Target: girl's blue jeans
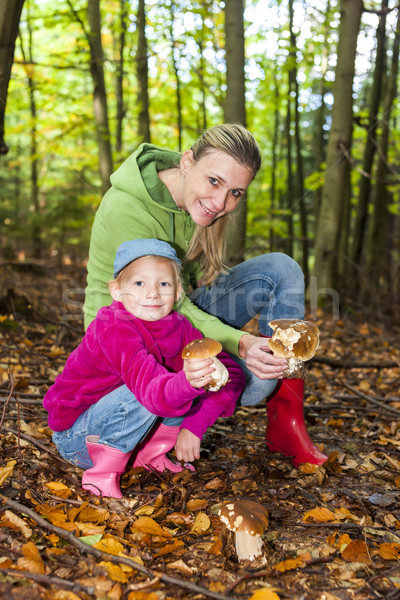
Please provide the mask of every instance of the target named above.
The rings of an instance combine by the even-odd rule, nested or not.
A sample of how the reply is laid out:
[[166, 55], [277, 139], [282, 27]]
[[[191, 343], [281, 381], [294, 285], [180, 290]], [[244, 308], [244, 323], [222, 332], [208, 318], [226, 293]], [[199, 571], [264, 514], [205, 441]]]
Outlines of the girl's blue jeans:
[[[255, 316], [259, 313], [259, 326], [261, 335], [273, 335], [267, 323], [276, 318], [304, 318], [304, 277], [299, 265], [287, 255], [280, 253], [270, 253], [246, 261], [234, 267], [226, 274], [219, 275], [212, 287], [203, 286], [195, 290], [190, 297], [197, 306], [206, 312], [214, 315], [235, 328], [240, 329]], [[161, 419], [147, 410], [124, 385], [106, 395], [82, 414], [69, 430], [53, 433], [53, 440], [62, 456], [72, 463], [83, 468], [93, 466], [87, 451], [85, 439], [89, 435], [100, 435], [99, 442], [109, 445], [126, 453], [130, 452], [144, 439], [157, 420], [169, 426], [177, 426], [182, 422], [183, 417]], [[246, 385], [239, 403], [244, 406], [257, 405], [270, 395], [276, 385], [276, 380], [261, 380], [248, 369], [243, 359], [232, 356], [241, 366], [246, 375]]]

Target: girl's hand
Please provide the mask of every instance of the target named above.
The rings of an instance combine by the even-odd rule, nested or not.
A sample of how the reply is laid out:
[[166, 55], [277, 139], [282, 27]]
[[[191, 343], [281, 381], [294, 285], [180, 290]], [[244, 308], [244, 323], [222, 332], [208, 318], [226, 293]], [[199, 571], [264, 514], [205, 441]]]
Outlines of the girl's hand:
[[195, 434], [184, 428], [179, 432], [175, 446], [175, 453], [178, 460], [182, 460], [185, 462], [191, 462], [195, 460], [200, 458], [200, 445], [201, 441]]
[[183, 369], [187, 379], [192, 386], [199, 389], [203, 387], [208, 384], [211, 380], [211, 376], [215, 369], [213, 361], [208, 358], [206, 359], [184, 359]]
[[282, 379], [284, 371], [288, 368], [288, 364], [286, 360], [274, 356], [271, 352], [268, 346], [268, 339], [247, 334], [242, 336], [239, 342], [239, 353], [240, 357], [245, 359], [247, 367], [258, 377], [262, 380], [273, 379]]

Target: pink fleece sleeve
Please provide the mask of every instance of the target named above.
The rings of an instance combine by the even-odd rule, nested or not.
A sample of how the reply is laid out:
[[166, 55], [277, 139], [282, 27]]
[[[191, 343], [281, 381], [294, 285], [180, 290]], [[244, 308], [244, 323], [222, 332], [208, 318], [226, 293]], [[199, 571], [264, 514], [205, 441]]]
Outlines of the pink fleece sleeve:
[[233, 414], [238, 400], [245, 386], [245, 376], [240, 366], [225, 352], [221, 352], [218, 357], [228, 370], [229, 374], [229, 378], [228, 383], [217, 392], [207, 392], [200, 395], [199, 400], [187, 413], [179, 429], [187, 429], [201, 439], [208, 428], [212, 426], [219, 417], [227, 417]]
[[170, 417], [184, 415], [191, 408], [192, 402], [203, 390], [199, 390], [191, 386], [182, 370], [177, 373], [171, 372], [161, 365], [157, 358], [147, 350], [140, 335], [132, 335], [132, 329], [129, 325], [125, 327], [121, 326], [118, 329], [118, 335], [113, 334], [102, 340], [102, 351], [111, 368], [120, 374], [122, 380], [133, 393], [138, 401], [153, 414], [163, 417]]

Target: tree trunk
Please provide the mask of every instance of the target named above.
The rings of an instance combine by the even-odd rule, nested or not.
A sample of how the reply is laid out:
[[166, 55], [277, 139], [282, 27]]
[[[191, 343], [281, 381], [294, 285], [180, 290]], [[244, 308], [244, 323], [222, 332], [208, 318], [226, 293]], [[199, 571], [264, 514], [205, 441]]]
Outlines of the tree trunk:
[[357, 40], [363, 7], [362, 0], [341, 0], [340, 9], [341, 16], [340, 20], [336, 70], [333, 88], [334, 103], [332, 113], [332, 122], [327, 151], [327, 162], [322, 201], [318, 224], [316, 239], [314, 274], [316, 278], [318, 288], [335, 288], [337, 284], [338, 247], [343, 217], [343, 198], [347, 198], [350, 165], [346, 155], [350, 151], [352, 136], [353, 103], [352, 92], [357, 44]]
[[182, 149], [182, 106], [181, 95], [180, 82], [178, 68], [179, 61], [176, 57], [176, 51], [178, 48], [175, 38], [174, 30], [175, 16], [175, 0], [171, 0], [170, 9], [170, 13], [171, 17], [170, 22], [170, 33], [171, 47], [172, 63], [174, 74], [176, 86], [176, 100], [177, 114], [178, 136], [178, 148], [180, 152]]
[[370, 234], [368, 241], [368, 265], [369, 275], [378, 286], [383, 277], [387, 275], [391, 257], [387, 242], [388, 236], [389, 213], [388, 208], [390, 196], [389, 186], [388, 153], [390, 131], [389, 124], [390, 114], [397, 96], [400, 42], [400, 9], [397, 7], [398, 15], [395, 37], [393, 47], [391, 69], [389, 74], [383, 106], [382, 131], [379, 143], [379, 158], [376, 176], [376, 183], [373, 196], [373, 211]]
[[[245, 55], [243, 14], [244, 6], [243, 0], [231, 0], [225, 3], [225, 49], [226, 71], [226, 84], [227, 88], [224, 111], [224, 118], [226, 123], [239, 123], [246, 126], [245, 89]], [[232, 216], [227, 235], [228, 239], [227, 253], [233, 264], [242, 260], [245, 251], [246, 233], [247, 204], [245, 195]]]
[[377, 133], [379, 105], [380, 105], [383, 76], [386, 70], [386, 19], [388, 4], [388, 0], [382, 0], [382, 12], [380, 16], [377, 31], [377, 45], [373, 83], [371, 92], [368, 123], [366, 125], [367, 138], [364, 153], [362, 170], [365, 175], [361, 177], [356, 219], [353, 236], [352, 255], [352, 260], [355, 264], [359, 264], [361, 260], [365, 236], [369, 203], [371, 190], [371, 177], [372, 169], [377, 143]]
[[88, 34], [88, 38], [91, 56], [90, 67], [94, 88], [93, 92], [94, 106], [94, 112], [96, 124], [99, 153], [100, 171], [102, 186], [103, 195], [110, 187], [110, 176], [113, 171], [113, 166], [111, 145], [108, 116], [107, 99], [105, 85], [103, 62], [104, 58], [103, 53], [101, 37], [101, 24], [99, 0], [88, 0], [88, 21], [90, 30]]
[[124, 55], [125, 41], [127, 26], [127, 0], [120, 0], [120, 24], [117, 37], [118, 41], [117, 45], [118, 49], [118, 56], [116, 70], [116, 100], [117, 104], [116, 125], [116, 140], [115, 145], [117, 152], [121, 152], [123, 145], [123, 122], [126, 111], [125, 111], [123, 91], [124, 73]]
[[27, 5], [28, 9], [27, 22], [28, 39], [27, 44], [27, 53], [25, 50], [22, 37], [20, 38], [21, 46], [21, 51], [25, 65], [27, 77], [29, 94], [30, 118], [30, 184], [30, 193], [33, 209], [31, 230], [32, 234], [33, 258], [41, 258], [41, 238], [40, 215], [39, 190], [39, 180], [38, 175], [39, 167], [37, 133], [37, 112], [35, 94], [34, 67], [33, 50], [33, 35], [31, 23], [31, 16], [29, 10], [30, 4], [28, 0]]
[[272, 157], [271, 172], [270, 215], [270, 224], [269, 231], [270, 251], [276, 251], [277, 245], [275, 234], [275, 217], [277, 193], [277, 187], [276, 182], [277, 182], [278, 152], [278, 143], [280, 122], [279, 101], [279, 93], [276, 69], [274, 75], [274, 95], [275, 99], [274, 110], [274, 125], [272, 142], [271, 155]]
[[5, 154], [9, 151], [4, 139], [5, 113], [7, 98], [8, 88], [14, 56], [15, 44], [18, 33], [20, 17], [24, 2], [24, 0], [2, 0], [0, 3], [0, 154]]
[[148, 78], [148, 60], [147, 39], [145, 30], [146, 26], [145, 0], [139, 0], [137, 14], [137, 22], [138, 44], [136, 60], [136, 68], [138, 87], [138, 93], [137, 98], [139, 110], [138, 111], [138, 144], [145, 142], [151, 142], [150, 118], [149, 113]]

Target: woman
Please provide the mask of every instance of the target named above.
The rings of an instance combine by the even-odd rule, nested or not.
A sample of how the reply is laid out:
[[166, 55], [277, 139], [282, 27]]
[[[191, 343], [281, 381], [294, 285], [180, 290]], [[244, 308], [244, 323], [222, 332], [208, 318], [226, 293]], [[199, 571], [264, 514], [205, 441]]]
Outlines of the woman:
[[[181, 154], [143, 143], [111, 177], [111, 187], [102, 200], [94, 221], [90, 245], [85, 303], [85, 328], [94, 319], [99, 308], [112, 302], [105, 285], [113, 273], [113, 258], [120, 243], [131, 239], [154, 238], [169, 242], [183, 261], [183, 279], [188, 293], [178, 309], [206, 336], [219, 340], [226, 351], [233, 355], [245, 371], [247, 384], [241, 399], [241, 405], [257, 405], [268, 396], [266, 441], [270, 451], [280, 451], [291, 457], [295, 466], [305, 462], [321, 464], [328, 458], [314, 446], [306, 430], [303, 414], [304, 383], [301, 379], [282, 379], [288, 363], [271, 355], [265, 337], [272, 335], [267, 322], [277, 318], [304, 318], [304, 277], [297, 263], [282, 253], [271, 253], [248, 260], [229, 270], [223, 269], [224, 233], [228, 216], [236, 207], [261, 166], [260, 150], [253, 136], [240, 124], [222, 124], [207, 130], [190, 149]], [[259, 312], [260, 338], [239, 330]]]

